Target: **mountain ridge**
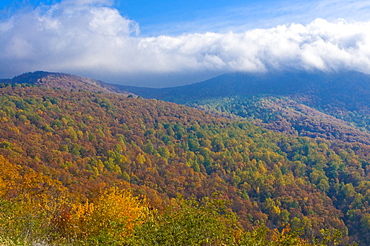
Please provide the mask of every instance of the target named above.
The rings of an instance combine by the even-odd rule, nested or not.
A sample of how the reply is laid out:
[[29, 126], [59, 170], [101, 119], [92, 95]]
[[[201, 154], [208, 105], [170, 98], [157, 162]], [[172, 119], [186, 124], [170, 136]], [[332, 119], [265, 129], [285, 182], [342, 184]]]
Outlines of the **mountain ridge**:
[[103, 82], [103, 81], [93, 79], [76, 75], [69, 74], [63, 73], [40, 71], [36, 71], [34, 72], [30, 72], [19, 75], [11, 79], [4, 79], [0, 80], [0, 83], [19, 84], [28, 84], [50, 88], [58, 88], [68, 90], [86, 90], [94, 92], [109, 93], [118, 93], [128, 95], [133, 95], [125, 91], [119, 90], [115, 87]]
[[370, 143], [370, 76], [357, 72], [346, 71], [339, 73], [331, 73], [317, 72], [313, 73], [301, 72], [261, 74], [252, 74], [238, 73], [226, 74], [201, 82], [184, 86], [165, 88], [145, 88], [124, 86], [105, 83], [101, 81], [69, 74], [39, 71], [22, 74], [7, 80], [0, 80], [1, 83], [20, 84], [24, 83], [51, 88], [59, 88], [67, 90], [85, 90], [103, 93], [120, 93], [126, 95], [139, 96], [183, 104], [205, 110], [228, 117], [248, 120], [267, 129], [296, 136], [321, 137], [331, 140], [337, 138], [345, 141], [354, 142]]
[[[131, 91], [135, 91], [139, 94], [146, 97], [150, 97], [167, 101], [182, 101], [182, 97], [178, 98], [179, 95], [188, 96], [188, 99], [201, 98], [222, 97], [238, 95], [252, 95], [257, 94], [280, 95], [288, 95], [306, 92], [312, 94], [323, 93], [319, 90], [336, 89], [333, 85], [339, 82], [341, 86], [345, 86], [344, 81], [352, 80], [349, 77], [355, 76], [359, 87], [366, 87], [367, 90], [370, 90], [370, 76], [356, 71], [344, 71], [346, 72], [333, 73], [317, 72], [313, 73], [307, 72], [294, 72], [286, 73], [280, 72], [262, 73], [228, 73], [200, 82], [188, 85], [174, 87], [158, 88], [138, 87], [119, 85], [113, 85], [122, 89], [127, 88]], [[317, 86], [318, 83], [326, 86], [323, 89]], [[345, 88], [353, 92], [353, 86]], [[365, 83], [360, 81], [366, 81]], [[176, 94], [176, 96], [171, 95]]]

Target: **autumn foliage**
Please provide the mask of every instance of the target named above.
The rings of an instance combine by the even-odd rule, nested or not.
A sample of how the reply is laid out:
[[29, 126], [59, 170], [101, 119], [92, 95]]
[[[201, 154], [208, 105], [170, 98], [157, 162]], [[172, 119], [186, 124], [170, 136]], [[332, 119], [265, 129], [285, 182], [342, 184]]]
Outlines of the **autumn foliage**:
[[[0, 153], [1, 237], [17, 242], [26, 241], [50, 242], [56, 244], [104, 245], [108, 243], [117, 245], [132, 244], [150, 236], [179, 243], [188, 240], [195, 244], [236, 244], [259, 238], [264, 241], [293, 240], [297, 243], [319, 243], [324, 242], [323, 229], [342, 232], [344, 243], [356, 241], [367, 243], [365, 235], [370, 235], [369, 177], [370, 147], [364, 144], [306, 138], [295, 138], [268, 131], [245, 122], [236, 122], [198, 110], [170, 103], [118, 95], [23, 86], [4, 86], [0, 91]], [[188, 236], [182, 238], [173, 236], [179, 231]], [[214, 234], [206, 228], [214, 228], [218, 233]], [[222, 204], [212, 203], [219, 200], [226, 202]], [[159, 243], [153, 239], [153, 246]]]

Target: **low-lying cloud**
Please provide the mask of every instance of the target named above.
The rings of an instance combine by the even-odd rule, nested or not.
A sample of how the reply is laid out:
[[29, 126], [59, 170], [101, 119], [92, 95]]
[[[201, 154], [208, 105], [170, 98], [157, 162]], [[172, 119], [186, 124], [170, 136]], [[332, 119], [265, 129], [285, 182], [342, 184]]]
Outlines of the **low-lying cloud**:
[[[306, 25], [296, 24], [283, 25], [267, 29], [255, 29], [237, 33], [233, 32], [223, 33], [198, 33], [175, 36], [139, 37], [139, 24], [122, 16], [119, 11], [109, 6], [112, 1], [102, 0], [84, 0], [74, 1], [68, 0], [56, 5], [39, 7], [31, 12], [21, 12], [0, 23], [0, 77], [9, 77], [25, 72], [39, 70], [67, 72], [94, 77], [110, 82], [126, 81], [144, 74], [161, 75], [165, 76], [179, 74], [186, 80], [186, 74], [200, 74], [217, 74], [234, 71], [253, 72], [262, 72], [270, 70], [318, 70], [332, 71], [347, 69], [370, 73], [370, 22], [347, 23], [344, 19], [331, 22], [321, 19], [317, 19]], [[117, 81], [111, 81], [113, 77]]]

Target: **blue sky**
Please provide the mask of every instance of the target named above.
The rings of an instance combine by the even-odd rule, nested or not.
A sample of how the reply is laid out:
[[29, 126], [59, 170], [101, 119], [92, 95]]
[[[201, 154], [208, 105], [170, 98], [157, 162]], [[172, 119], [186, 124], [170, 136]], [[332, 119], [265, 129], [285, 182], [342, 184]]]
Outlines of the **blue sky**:
[[133, 0], [122, 1], [106, 0], [49, 0], [39, 1], [29, 0], [7, 1], [1, 0], [0, 5], [0, 78], [11, 77], [24, 72], [42, 70], [73, 73], [115, 83], [154, 87], [171, 86], [195, 82], [227, 72], [265, 72], [271, 70], [319, 70], [333, 71], [344, 69], [349, 69], [370, 73], [370, 1], [353, 0], [275, 1], [247, 1], [231, 0], [195, 1], [161, 0], [155, 1]]
[[[340, 18], [344, 18], [348, 21], [366, 21], [370, 19], [370, 4], [365, 1], [359, 1], [343, 0], [333, 1], [329, 0], [321, 1], [315, 0], [311, 1], [277, 0], [250, 1], [242, 0], [214, 0], [210, 1], [206, 0], [199, 1], [195, 0], [159, 0], [155, 1], [137, 0], [108, 0], [96, 1], [92, 0], [92, 5], [99, 6], [109, 6], [118, 10], [122, 16], [135, 21], [140, 25], [140, 32], [141, 36], [172, 35], [196, 32], [205, 32], [209, 31], [214, 32], [243, 31], [254, 28], [267, 28], [279, 25], [293, 23], [307, 24], [317, 18], [323, 18], [330, 21]], [[43, 5], [50, 6], [54, 4], [62, 2], [62, 0], [1, 0], [0, 5], [3, 16], [8, 16], [18, 10], [36, 8]]]
[[[268, 19], [276, 16], [276, 13], [271, 13], [272, 9], [267, 9], [266, 7], [275, 5], [282, 1], [248, 1], [232, 0], [226, 1], [222, 0], [204, 1], [196, 1], [192, 0], [184, 1], [174, 0], [170, 1], [166, 0], [151, 1], [139, 0], [128, 0], [124, 1], [106, 1], [106, 5], [118, 9], [121, 14], [126, 17], [135, 21], [140, 24], [141, 35], [151, 35], [174, 34], [198, 31], [221, 31], [215, 28], [227, 29], [239, 24], [245, 25], [245, 18], [251, 22], [251, 26], [255, 25], [264, 18], [268, 23]], [[5, 9], [5, 14], [13, 13], [20, 9], [26, 9], [35, 8], [41, 5], [52, 5], [62, 1], [50, 0], [38, 1], [32, 0], [16, 1], [4, 0], [0, 2], [0, 9]], [[194, 21], [199, 24], [193, 25]]]

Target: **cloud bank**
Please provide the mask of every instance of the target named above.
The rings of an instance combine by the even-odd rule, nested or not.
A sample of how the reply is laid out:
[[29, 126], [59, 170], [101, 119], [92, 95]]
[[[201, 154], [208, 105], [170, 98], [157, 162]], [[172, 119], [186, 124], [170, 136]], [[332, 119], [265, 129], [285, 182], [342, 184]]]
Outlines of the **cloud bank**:
[[139, 37], [139, 24], [122, 16], [119, 11], [111, 7], [112, 1], [106, 0], [69, 0], [50, 6], [42, 6], [30, 12], [21, 12], [0, 23], [0, 78], [11, 77], [24, 72], [40, 70], [74, 73], [101, 79], [110, 82], [119, 82], [130, 83], [128, 79], [148, 75], [181, 75], [185, 81], [188, 74], [217, 74], [234, 71], [253, 72], [263, 72], [271, 70], [318, 70], [332, 71], [347, 69], [370, 73], [370, 22], [355, 22], [347, 23], [344, 19], [332, 22], [322, 19], [317, 19], [306, 25], [296, 24], [282, 25], [267, 29], [254, 29], [243, 32], [210, 33], [198, 33], [175, 36]]

